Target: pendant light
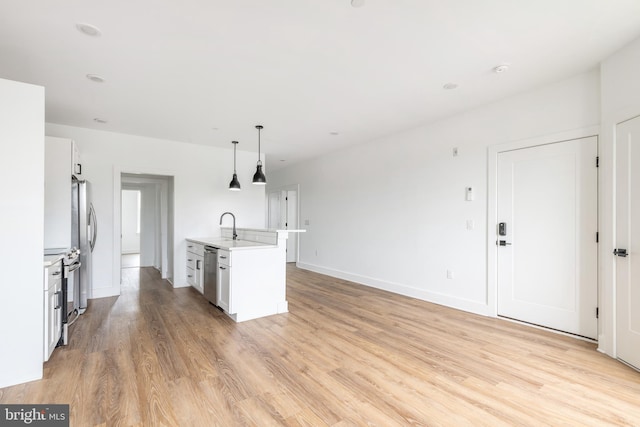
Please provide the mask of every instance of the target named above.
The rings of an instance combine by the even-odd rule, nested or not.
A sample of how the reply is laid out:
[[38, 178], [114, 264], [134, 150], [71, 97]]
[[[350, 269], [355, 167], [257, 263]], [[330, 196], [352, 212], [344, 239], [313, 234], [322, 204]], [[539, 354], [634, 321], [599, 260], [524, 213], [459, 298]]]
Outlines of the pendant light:
[[238, 142], [239, 141], [231, 141], [234, 146], [234, 168], [233, 177], [229, 185], [229, 190], [234, 191], [239, 191], [241, 190], [241, 186], [239, 181], [237, 177], [236, 168], [236, 150]]
[[258, 141], [259, 145], [257, 167], [256, 172], [253, 177], [253, 184], [260, 185], [266, 185], [266, 177], [262, 170], [262, 162], [260, 158], [260, 132], [264, 127], [261, 125], [256, 125], [255, 128], [258, 129]]

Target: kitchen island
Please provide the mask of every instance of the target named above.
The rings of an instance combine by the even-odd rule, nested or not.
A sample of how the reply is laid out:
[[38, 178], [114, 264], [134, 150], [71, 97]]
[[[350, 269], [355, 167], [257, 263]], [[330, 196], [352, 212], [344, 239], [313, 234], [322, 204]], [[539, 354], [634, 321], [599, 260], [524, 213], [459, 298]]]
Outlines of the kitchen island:
[[217, 249], [217, 263], [215, 263], [217, 284], [216, 305], [235, 321], [240, 322], [266, 316], [288, 312], [288, 303], [286, 297], [286, 242], [291, 232], [299, 232], [304, 230], [272, 230], [237, 228], [238, 239], [233, 241], [231, 228], [221, 228], [221, 237], [187, 238], [187, 278], [189, 283], [201, 293], [206, 294], [205, 283], [205, 275], [214, 273], [205, 271], [212, 268], [213, 263], [205, 263], [204, 254], [206, 245]]

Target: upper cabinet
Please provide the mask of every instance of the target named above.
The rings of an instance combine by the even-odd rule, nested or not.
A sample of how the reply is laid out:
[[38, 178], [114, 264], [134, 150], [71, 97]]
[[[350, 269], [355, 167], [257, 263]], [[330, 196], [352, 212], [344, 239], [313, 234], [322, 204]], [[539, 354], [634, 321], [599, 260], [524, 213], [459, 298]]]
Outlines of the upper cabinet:
[[72, 167], [71, 174], [75, 176], [79, 179], [81, 179], [82, 173], [82, 166], [80, 153], [76, 144], [74, 140], [69, 140], [71, 144], [71, 165]]
[[44, 228], [44, 248], [69, 248], [71, 244], [71, 206], [72, 174], [81, 179], [82, 168], [78, 150], [73, 140], [46, 136], [45, 141], [45, 205]]

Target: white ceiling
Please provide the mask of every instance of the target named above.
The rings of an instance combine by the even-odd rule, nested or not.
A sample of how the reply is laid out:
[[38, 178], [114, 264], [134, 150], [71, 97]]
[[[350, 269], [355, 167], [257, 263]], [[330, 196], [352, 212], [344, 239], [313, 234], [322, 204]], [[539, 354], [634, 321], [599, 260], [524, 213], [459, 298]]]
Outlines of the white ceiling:
[[[1, 0], [0, 5], [0, 77], [46, 86], [46, 118], [48, 122], [231, 148], [230, 140], [240, 140], [238, 150], [257, 151], [257, 124], [263, 124], [262, 145], [270, 170], [347, 145], [365, 142], [586, 71], [607, 56], [640, 35], [640, 0], [365, 0], [364, 7], [352, 8], [349, 0]], [[103, 31], [100, 37], [88, 37], [76, 29], [76, 23], [90, 23]], [[494, 74], [491, 69], [502, 63], [512, 64], [508, 73]], [[89, 72], [106, 78], [105, 83], [94, 83], [85, 77]], [[460, 85], [455, 91], [442, 89], [449, 81]], [[95, 123], [94, 118], [104, 118], [107, 124]]]

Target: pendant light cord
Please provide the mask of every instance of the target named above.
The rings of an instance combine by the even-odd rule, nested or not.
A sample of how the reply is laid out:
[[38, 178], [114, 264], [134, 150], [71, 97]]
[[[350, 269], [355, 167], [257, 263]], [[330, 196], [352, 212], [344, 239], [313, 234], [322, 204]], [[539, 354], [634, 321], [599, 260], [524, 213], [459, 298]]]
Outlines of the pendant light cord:
[[262, 165], [260, 154], [261, 154], [261, 129], [264, 127], [260, 125], [255, 126], [258, 130], [259, 135], [258, 136], [259, 143], [258, 160], [258, 165]]

